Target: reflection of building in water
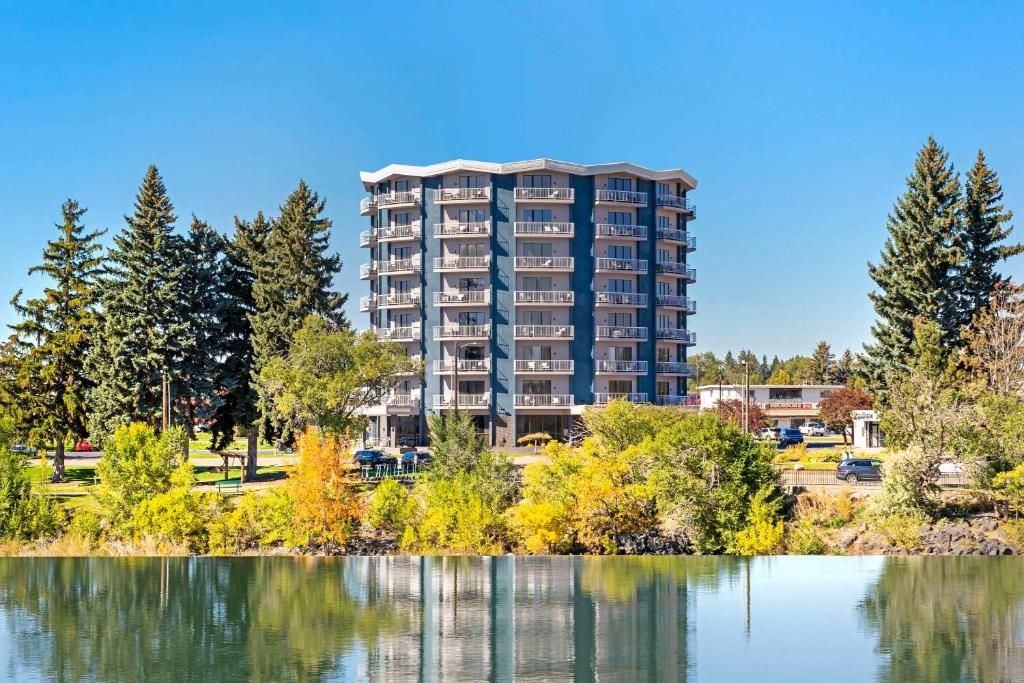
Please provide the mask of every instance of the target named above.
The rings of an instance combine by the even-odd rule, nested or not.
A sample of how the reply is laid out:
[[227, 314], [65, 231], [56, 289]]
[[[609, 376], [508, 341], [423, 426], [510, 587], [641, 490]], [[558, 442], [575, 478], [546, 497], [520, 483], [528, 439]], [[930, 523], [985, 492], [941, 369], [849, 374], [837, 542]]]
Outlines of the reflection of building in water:
[[380, 639], [367, 654], [369, 671], [388, 672], [388, 679], [508, 680], [517, 678], [589, 680], [597, 676], [614, 679], [684, 680], [687, 674], [688, 598], [685, 575], [658, 573], [638, 565], [636, 575], [629, 571], [630, 561], [617, 558], [621, 573], [612, 585], [605, 582], [607, 564], [592, 573], [603, 578], [591, 581], [584, 575], [600, 561], [594, 558], [394, 558], [358, 559], [358, 570], [346, 574], [347, 586], [359, 600], [385, 601], [407, 617], [412, 626], [403, 636]]

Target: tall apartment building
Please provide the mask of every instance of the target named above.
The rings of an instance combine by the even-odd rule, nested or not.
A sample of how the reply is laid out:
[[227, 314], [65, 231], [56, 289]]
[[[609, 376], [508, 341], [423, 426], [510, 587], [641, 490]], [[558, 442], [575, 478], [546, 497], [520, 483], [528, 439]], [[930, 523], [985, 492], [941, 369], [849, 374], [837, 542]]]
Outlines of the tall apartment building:
[[378, 171], [360, 173], [368, 197], [361, 201], [360, 214], [370, 218], [370, 229], [360, 234], [360, 245], [370, 249], [370, 262], [361, 266], [360, 277], [369, 281], [371, 293], [359, 302], [380, 337], [402, 343], [409, 355], [424, 361], [425, 375], [404, 378], [384, 404], [370, 410], [369, 438], [385, 445], [426, 443], [426, 414], [455, 408], [470, 412], [493, 445], [514, 445], [518, 436], [542, 431], [563, 439], [585, 406], [622, 398], [632, 401], [690, 405], [686, 382], [694, 371], [685, 359], [696, 340], [686, 321], [697, 309], [686, 288], [696, 280], [696, 271], [687, 264], [696, 240], [687, 227], [696, 214], [686, 195], [698, 182], [682, 170], [654, 170], [627, 163], [586, 165], [541, 159], [503, 164], [458, 160], [427, 166], [390, 165]]

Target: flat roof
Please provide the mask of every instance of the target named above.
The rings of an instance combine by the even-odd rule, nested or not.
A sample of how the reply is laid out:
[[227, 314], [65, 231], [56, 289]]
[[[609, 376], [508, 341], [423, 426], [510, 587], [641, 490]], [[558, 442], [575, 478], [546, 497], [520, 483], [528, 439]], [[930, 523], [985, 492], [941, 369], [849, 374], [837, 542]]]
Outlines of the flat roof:
[[655, 170], [627, 162], [584, 165], [544, 158], [530, 160], [502, 163], [486, 162], [460, 159], [424, 166], [397, 164], [391, 164], [377, 171], [360, 171], [360, 178], [367, 190], [371, 190], [374, 184], [397, 177], [431, 177], [459, 171], [469, 171], [494, 174], [506, 174], [545, 170], [586, 176], [613, 173], [628, 173], [649, 180], [663, 181], [668, 180], [680, 180], [689, 190], [696, 189], [698, 180], [681, 169]]
[[[811, 389], [836, 389], [845, 388], [845, 385], [817, 384], [750, 384], [749, 388], [753, 389], [758, 388], [769, 388], [767, 389], [778, 388]], [[744, 384], [724, 384], [711, 384], [699, 386], [697, 390], [725, 388], [731, 388], [742, 389]]]

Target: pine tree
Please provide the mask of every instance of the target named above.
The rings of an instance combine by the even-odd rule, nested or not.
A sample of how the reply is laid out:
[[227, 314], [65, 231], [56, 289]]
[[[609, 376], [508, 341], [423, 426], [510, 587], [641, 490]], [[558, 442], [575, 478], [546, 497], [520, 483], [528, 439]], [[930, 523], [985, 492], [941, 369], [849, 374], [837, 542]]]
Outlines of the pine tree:
[[865, 346], [867, 369], [875, 386], [881, 389], [890, 373], [906, 368], [913, 339], [914, 320], [919, 316], [939, 324], [947, 348], [952, 348], [958, 338], [959, 314], [954, 285], [953, 271], [958, 262], [960, 191], [958, 179], [945, 151], [930, 137], [916, 158], [913, 174], [907, 180], [907, 190], [897, 201], [887, 221], [888, 236], [878, 265], [868, 264], [869, 274], [879, 288], [870, 294], [878, 319], [871, 329], [876, 342]]
[[817, 345], [811, 357], [810, 379], [812, 383], [821, 384], [831, 384], [835, 379], [835, 357], [831, 350], [830, 345], [825, 341], [821, 341]]
[[47, 243], [41, 264], [28, 269], [29, 276], [39, 273], [48, 277], [51, 283], [43, 289], [43, 296], [21, 302], [21, 290], [12, 298], [12, 305], [23, 321], [10, 326], [20, 351], [16, 368], [12, 374], [16, 388], [13, 393], [18, 404], [17, 414], [34, 440], [55, 443], [53, 462], [53, 482], [63, 481], [65, 443], [68, 438], [82, 439], [87, 435], [86, 412], [86, 395], [90, 385], [84, 368], [96, 319], [97, 283], [102, 266], [101, 245], [97, 242], [103, 231], [86, 232], [81, 220], [86, 210], [70, 198], [62, 206], [63, 223], [57, 224], [59, 237]]
[[162, 383], [165, 376], [175, 382], [188, 328], [180, 318], [180, 297], [183, 266], [179, 255], [183, 248], [181, 238], [173, 234], [175, 216], [162, 179], [156, 167], [150, 165], [136, 197], [134, 214], [125, 217], [127, 227], [115, 239], [115, 246], [109, 253], [108, 275], [101, 284], [102, 309], [94, 353], [90, 354], [89, 373], [97, 384], [90, 394], [90, 436], [101, 442], [120, 425], [132, 422], [144, 422], [157, 427], [161, 425]]
[[1024, 244], [1004, 244], [1014, 229], [1009, 224], [1013, 212], [1004, 210], [1002, 189], [997, 173], [988, 166], [983, 152], [979, 149], [975, 163], [966, 175], [963, 205], [963, 227], [961, 241], [963, 257], [958, 274], [959, 280], [957, 288], [961, 294], [960, 325], [969, 328], [975, 315], [986, 307], [996, 286], [1007, 279], [995, 270], [999, 263], [1007, 258], [1024, 252]]
[[847, 385], [853, 377], [855, 369], [855, 358], [849, 349], [845, 349], [836, 364], [835, 382], [839, 384]]
[[769, 366], [769, 370], [768, 375], [769, 378], [776, 373], [776, 371], [780, 369], [782, 363], [778, 356], [774, 355], [772, 360]]
[[764, 383], [771, 374], [771, 366], [769, 363], [766, 355], [762, 355], [762, 358], [758, 370], [758, 374], [761, 379], [759, 383]]

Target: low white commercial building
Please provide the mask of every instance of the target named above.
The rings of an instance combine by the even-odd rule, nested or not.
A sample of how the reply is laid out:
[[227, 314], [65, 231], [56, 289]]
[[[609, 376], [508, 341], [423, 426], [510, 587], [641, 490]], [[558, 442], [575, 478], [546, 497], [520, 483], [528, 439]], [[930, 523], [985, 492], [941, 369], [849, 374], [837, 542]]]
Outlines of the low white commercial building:
[[[785, 427], [798, 427], [808, 422], [818, 421], [818, 408], [820, 401], [834, 391], [843, 387], [840, 385], [781, 385], [753, 384], [749, 386], [751, 403], [756, 405], [766, 414], [772, 426]], [[744, 386], [740, 384], [711, 384], [698, 387], [701, 409], [713, 409], [719, 401], [742, 401]]]
[[880, 427], [879, 418], [875, 410], [858, 410], [852, 412], [853, 424], [853, 444], [855, 449], [876, 449], [884, 447], [884, 435]]

